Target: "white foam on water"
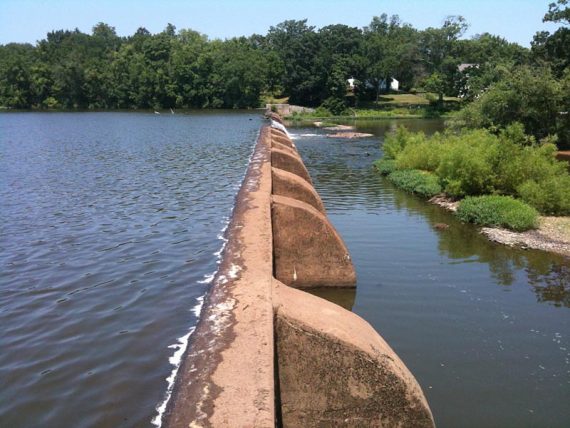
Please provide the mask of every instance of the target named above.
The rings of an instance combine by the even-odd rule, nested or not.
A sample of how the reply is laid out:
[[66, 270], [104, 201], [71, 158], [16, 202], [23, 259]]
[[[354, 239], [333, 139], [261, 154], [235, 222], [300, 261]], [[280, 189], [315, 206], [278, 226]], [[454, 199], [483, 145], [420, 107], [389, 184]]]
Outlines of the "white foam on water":
[[199, 283], [202, 284], [207, 284], [211, 283], [215, 276], [215, 273], [211, 273], [213, 274], [209, 274], [205, 275], [203, 280], [196, 281]]
[[300, 138], [304, 138], [319, 137], [323, 136], [323, 134], [313, 133], [302, 133], [300, 134], [290, 134], [290, 139], [293, 140], [297, 140]]
[[271, 120], [271, 127], [283, 131], [290, 139], [291, 137], [291, 136], [285, 127], [285, 126], [278, 122], [273, 120]]
[[[169, 361], [173, 366], [171, 373], [166, 379], [167, 383], [167, 387], [164, 400], [156, 406], [157, 415], [151, 420], [151, 424], [159, 428], [161, 428], [163, 416], [172, 395], [175, 382], [183, 357], [187, 350], [190, 337], [197, 328], [193, 325], [185, 335], [177, 339], [176, 343], [167, 347], [175, 350]], [[235, 302], [233, 301], [219, 304], [212, 311], [218, 316], [214, 328], [215, 331], [219, 331], [221, 326], [228, 316], [229, 311], [233, 309]], [[232, 215], [223, 219], [223, 226], [217, 238], [223, 241], [220, 249], [213, 254], [217, 258], [216, 262], [219, 266], [222, 260], [222, 255], [226, 247], [228, 240], [225, 235], [235, 208], [235, 202], [232, 211]], [[248, 164], [237, 188], [244, 182], [248, 169], [254, 158], [257, 141], [261, 132], [258, 130], [252, 150], [248, 159]], [[205, 295], [196, 298], [197, 304], [189, 310], [199, 319], [202, 311]], [[219, 272], [219, 267], [215, 272], [205, 275], [203, 280], [197, 282], [201, 284], [210, 284]], [[232, 264], [228, 273], [231, 278], [235, 278], [241, 269], [238, 265]], [[222, 274], [218, 279], [219, 283], [224, 284], [229, 280]]]
[[[166, 411], [167, 405], [171, 397], [176, 377], [178, 373], [182, 360], [184, 354], [188, 346], [188, 342], [196, 327], [195, 326], [190, 328], [187, 334], [177, 339], [176, 343], [167, 347], [174, 350], [173, 356], [169, 357], [169, 362], [173, 367], [173, 368], [170, 374], [166, 379], [167, 383], [167, 388], [164, 400], [156, 407], [157, 415], [150, 422], [157, 427], [161, 427], [163, 414]], [[204, 300], [204, 296], [197, 298], [197, 304], [190, 310], [198, 317], [202, 309]]]

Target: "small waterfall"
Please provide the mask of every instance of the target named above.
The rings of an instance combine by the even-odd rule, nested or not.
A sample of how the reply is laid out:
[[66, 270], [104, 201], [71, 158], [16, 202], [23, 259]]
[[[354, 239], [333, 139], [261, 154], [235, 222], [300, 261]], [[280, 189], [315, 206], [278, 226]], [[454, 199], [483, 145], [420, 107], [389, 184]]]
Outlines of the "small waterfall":
[[274, 120], [271, 120], [271, 127], [272, 127], [279, 130], [283, 132], [290, 138], [291, 138], [291, 136], [288, 132], [284, 125]]

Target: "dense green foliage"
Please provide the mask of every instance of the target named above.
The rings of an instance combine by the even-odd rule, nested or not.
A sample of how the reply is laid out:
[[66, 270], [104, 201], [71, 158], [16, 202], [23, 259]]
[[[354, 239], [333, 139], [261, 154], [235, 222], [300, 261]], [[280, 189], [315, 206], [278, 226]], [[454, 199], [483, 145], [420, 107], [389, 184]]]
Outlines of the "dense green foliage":
[[[460, 94], [469, 103], [454, 117], [445, 133], [437, 133], [430, 137], [422, 133], [411, 133], [402, 127], [387, 137], [383, 146], [384, 158], [375, 163], [375, 168], [403, 189], [416, 193], [429, 193], [420, 181], [420, 177], [429, 177], [431, 190], [440, 185], [443, 192], [454, 198], [462, 198], [457, 213], [462, 220], [482, 225], [506, 227], [515, 230], [525, 230], [536, 227], [538, 212], [550, 215], [570, 215], [570, 176], [567, 163], [556, 160], [557, 149], [570, 146], [570, 74], [569, 63], [570, 29], [562, 27], [553, 34], [537, 32], [528, 61], [509, 45], [499, 44], [491, 37], [479, 38], [483, 45], [492, 46], [495, 57], [482, 58], [475, 52], [470, 53], [473, 64], [458, 81], [461, 87]], [[448, 55], [442, 53], [440, 65], [424, 82], [426, 88], [440, 94], [451, 92], [446, 86], [449, 81], [443, 73]], [[566, 25], [570, 24], [570, 11], [567, 0], [559, 0], [551, 5], [543, 21], [557, 22]], [[455, 31], [461, 31], [461, 21], [456, 21]], [[514, 62], [502, 61], [509, 56]]]
[[413, 133], [401, 128], [387, 137], [383, 148], [386, 159], [391, 159], [397, 170], [420, 170], [433, 173], [438, 177], [444, 192], [453, 197], [460, 197], [489, 194], [508, 195], [522, 199], [544, 214], [570, 215], [570, 177], [566, 163], [556, 160], [556, 146], [546, 139], [539, 143], [532, 137], [525, 134], [522, 125], [515, 123], [496, 134], [484, 129], [471, 130], [465, 129], [458, 133], [451, 132], [437, 133], [429, 137], [422, 133]]
[[396, 169], [396, 164], [394, 160], [390, 159], [383, 158], [374, 162], [374, 166], [377, 171], [381, 174], [384, 175], [388, 175], [395, 171]]
[[[562, 26], [552, 34], [548, 32], [538, 32], [533, 39], [529, 61], [522, 60], [515, 64], [503, 61], [478, 62], [476, 67], [470, 68], [462, 85], [462, 94], [467, 101], [474, 101], [463, 109], [451, 123], [454, 128], [484, 128], [497, 132], [514, 123], [518, 122], [522, 124], [526, 133], [538, 139], [555, 135], [558, 147], [562, 149], [570, 148], [570, 40], [570, 10], [567, 0], [559, 0], [555, 3], [551, 3], [542, 21], [556, 23]], [[498, 51], [506, 47], [495, 46]]]
[[266, 89], [273, 72], [270, 65], [276, 61], [256, 45], [255, 40], [243, 38], [221, 41], [208, 41], [206, 37], [189, 30], [177, 32], [171, 24], [161, 33], [152, 36], [144, 27], [128, 38], [118, 37], [112, 27], [102, 23], [95, 26], [91, 35], [75, 31], [53, 31], [35, 46], [12, 44], [0, 46], [0, 105], [16, 108], [106, 108], [241, 107], [258, 106], [261, 92]]
[[[376, 117], [437, 115], [459, 103], [445, 103], [444, 96], [459, 97], [466, 105], [453, 121], [454, 129], [484, 127], [495, 133], [516, 122], [521, 123], [526, 133], [538, 140], [556, 135], [559, 148], [570, 147], [570, 37], [568, 0], [558, 0], [551, 4], [543, 20], [561, 26], [553, 33], [539, 32], [535, 36], [530, 50], [488, 33], [462, 39], [468, 25], [462, 16], [449, 16], [440, 27], [418, 30], [394, 16], [381, 15], [373, 18], [368, 26], [359, 28], [338, 24], [317, 29], [303, 20], [288, 20], [271, 27], [267, 34], [221, 40], [209, 40], [205, 35], [186, 29], [178, 31], [170, 24], [156, 35], [141, 27], [130, 37], [119, 37], [113, 27], [99, 22], [88, 35], [79, 31], [53, 31], [35, 45], [13, 43], [0, 46], [0, 108], [76, 109], [187, 108], [258, 108], [265, 99], [288, 99], [289, 103], [318, 107], [318, 116], [345, 115], [355, 112]], [[383, 106], [381, 93], [387, 92], [392, 79], [398, 79], [402, 91], [426, 93], [423, 106]], [[354, 87], [349, 91], [348, 78], [354, 78]]]
[[456, 117], [452, 123], [453, 127], [485, 128], [493, 130], [498, 130], [516, 122], [523, 124], [526, 132], [540, 139], [550, 135], [557, 135], [560, 141], [560, 147], [566, 147], [570, 142], [570, 118], [567, 112], [570, 108], [570, 70], [560, 79], [556, 79], [549, 68], [520, 67], [512, 70], [504, 70], [503, 78], [491, 86], [475, 101], [464, 108]]
[[[112, 26], [99, 22], [88, 35], [79, 31], [53, 31], [35, 45], [13, 43], [0, 46], [0, 108], [21, 108], [109, 109], [120, 108], [231, 108], [258, 107], [264, 97], [289, 97], [290, 103], [310, 106], [321, 106], [334, 114], [344, 114], [348, 105], [378, 98], [383, 82], [395, 78], [399, 80], [401, 90], [424, 87], [437, 93], [439, 97], [458, 94], [465, 75], [458, 72], [457, 67], [461, 62], [478, 61], [494, 70], [496, 63], [525, 64], [530, 60], [529, 50], [486, 33], [469, 40], [459, 40], [467, 25], [462, 17], [449, 17], [441, 27], [419, 31], [395, 16], [383, 15], [373, 18], [367, 27], [359, 28], [342, 25], [331, 25], [318, 29], [308, 25], [306, 20], [288, 20], [270, 28], [267, 34], [223, 40], [212, 40], [192, 30], [177, 31], [170, 23], [162, 33], [152, 34], [142, 27], [129, 37], [119, 37]], [[355, 79], [355, 93], [347, 93], [347, 80], [350, 76]]]
[[409, 192], [417, 194], [424, 197], [429, 198], [441, 193], [442, 189], [439, 183], [438, 177], [428, 172], [416, 170], [396, 170], [388, 175], [389, 180], [399, 187]]
[[567, 27], [570, 23], [570, 9], [568, 6], [568, 0], [558, 0], [557, 3], [550, 3], [548, 11], [543, 18], [543, 22], [551, 22], [563, 25], [552, 34], [546, 31], [538, 32], [534, 37], [532, 44], [532, 50], [533, 56], [537, 62], [547, 64], [551, 67], [556, 76], [560, 77], [567, 71], [570, 64], [570, 28]]
[[505, 227], [517, 231], [523, 231], [536, 228], [538, 223], [538, 214], [536, 210], [525, 203], [507, 196], [487, 195], [486, 196], [468, 197], [462, 200], [459, 205], [457, 212], [458, 217], [463, 221], [474, 223], [478, 225], [496, 227]]

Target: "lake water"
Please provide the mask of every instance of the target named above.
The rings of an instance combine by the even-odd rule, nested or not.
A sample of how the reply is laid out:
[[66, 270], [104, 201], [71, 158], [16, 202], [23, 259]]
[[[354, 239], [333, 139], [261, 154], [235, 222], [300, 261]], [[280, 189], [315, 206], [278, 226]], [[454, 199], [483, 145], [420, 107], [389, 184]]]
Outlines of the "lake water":
[[[224, 242], [219, 238], [229, 216], [261, 123], [260, 113], [194, 113], [161, 116], [146, 113], [0, 114], [0, 427], [150, 427], [167, 390], [179, 339], [187, 336], [196, 322], [196, 311]], [[324, 294], [350, 308], [370, 322], [399, 354], [423, 386], [439, 427], [570, 427], [570, 260], [540, 252], [515, 250], [488, 242], [473, 227], [459, 223], [451, 214], [396, 189], [371, 169], [372, 161], [380, 156], [383, 134], [401, 124], [430, 133], [443, 128], [440, 120], [360, 122], [358, 129], [376, 134], [374, 138], [347, 141], [325, 138], [325, 131], [308, 126], [290, 129], [331, 218], [349, 247], [358, 275], [358, 290]], [[449, 230], [436, 231], [435, 223], [450, 224]]]
[[142, 113], [0, 113], [0, 427], [150, 427], [158, 404], [163, 402], [173, 367], [170, 361], [177, 349], [168, 347], [187, 335], [196, 322], [196, 308], [207, 287], [207, 277], [216, 270], [217, 253], [223, 244], [220, 236], [229, 216], [261, 123], [260, 113], [192, 113], [188, 115], [158, 115]]
[[[358, 130], [375, 134], [374, 138], [347, 140], [326, 138], [324, 130], [301, 126], [289, 129], [326, 207], [329, 217], [347, 244], [356, 268], [358, 279], [357, 292], [317, 293], [350, 307], [373, 325], [397, 352], [414, 374], [422, 386], [439, 427], [570, 427], [570, 260], [543, 252], [517, 250], [489, 242], [473, 226], [461, 224], [452, 214], [395, 188], [372, 170], [371, 163], [382, 155], [380, 147], [385, 133], [400, 125], [430, 133], [442, 129], [443, 122], [436, 120], [358, 122]], [[451, 226], [440, 232], [433, 226], [439, 222]]]

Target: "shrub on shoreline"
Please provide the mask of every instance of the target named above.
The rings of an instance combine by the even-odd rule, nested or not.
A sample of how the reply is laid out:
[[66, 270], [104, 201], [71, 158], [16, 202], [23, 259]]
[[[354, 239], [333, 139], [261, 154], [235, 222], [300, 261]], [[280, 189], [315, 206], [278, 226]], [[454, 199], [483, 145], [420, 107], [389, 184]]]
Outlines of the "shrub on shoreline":
[[552, 143], [553, 139], [545, 139], [539, 144], [531, 137], [525, 135], [521, 124], [515, 124], [508, 127], [497, 135], [483, 129], [467, 130], [457, 134], [451, 132], [437, 133], [429, 137], [422, 133], [413, 133], [401, 128], [386, 138], [383, 148], [386, 159], [392, 160], [397, 170], [418, 170], [427, 171], [436, 175], [446, 194], [456, 198], [489, 194], [506, 195], [522, 199], [542, 213], [552, 215], [570, 215], [570, 175], [565, 164], [556, 159], [556, 146]]
[[424, 197], [429, 198], [441, 193], [442, 189], [439, 183], [438, 177], [433, 174], [427, 172], [416, 170], [397, 170], [388, 175], [389, 180], [399, 187], [405, 190], [419, 195]]
[[396, 164], [394, 160], [382, 158], [374, 162], [374, 166], [378, 172], [383, 175], [388, 175], [396, 170]]
[[501, 227], [505, 227], [517, 231], [523, 231], [536, 228], [538, 223], [538, 212], [532, 207], [523, 202], [507, 196], [489, 195], [474, 197], [468, 197], [461, 201], [456, 214], [463, 221], [477, 224], [482, 226]]

